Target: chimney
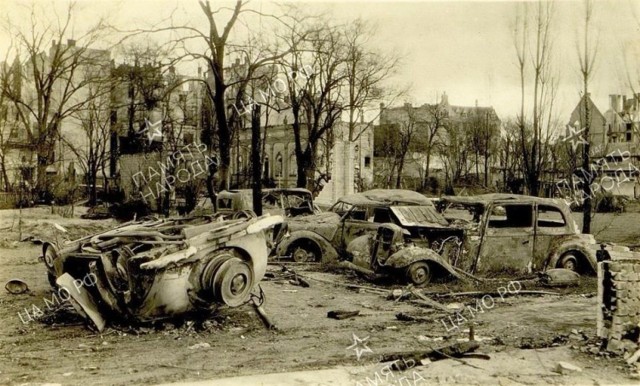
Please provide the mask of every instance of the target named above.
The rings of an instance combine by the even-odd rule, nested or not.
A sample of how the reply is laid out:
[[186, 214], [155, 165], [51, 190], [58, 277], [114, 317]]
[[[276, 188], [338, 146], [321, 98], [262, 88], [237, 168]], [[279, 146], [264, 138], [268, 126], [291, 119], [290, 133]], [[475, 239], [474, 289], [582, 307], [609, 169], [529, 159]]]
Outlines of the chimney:
[[442, 95], [441, 99], [441, 103], [444, 105], [447, 105], [448, 103], [448, 97], [445, 91]]
[[618, 98], [619, 96], [614, 94], [610, 94], [609, 96], [610, 100], [610, 109], [614, 111], [615, 112], [619, 112], [618, 107]]
[[627, 97], [628, 96], [624, 95], [622, 97], [622, 109], [626, 109], [625, 108], [627, 104]]
[[385, 108], [385, 104], [381, 102], [380, 105], [380, 110], [383, 110]]
[[70, 47], [75, 47], [76, 43], [76, 40], [72, 39], [68, 39], [67, 41], [67, 45]]

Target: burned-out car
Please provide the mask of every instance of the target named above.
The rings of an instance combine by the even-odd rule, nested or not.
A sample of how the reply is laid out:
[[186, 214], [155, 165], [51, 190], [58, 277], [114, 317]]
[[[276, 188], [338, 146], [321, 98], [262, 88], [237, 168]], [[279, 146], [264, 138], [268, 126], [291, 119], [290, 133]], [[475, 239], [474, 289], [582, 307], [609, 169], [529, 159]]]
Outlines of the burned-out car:
[[[263, 213], [292, 217], [320, 213], [320, 209], [313, 203], [313, 195], [309, 190], [301, 188], [269, 188], [267, 189], [262, 189], [262, 199]], [[249, 189], [238, 189], [236, 190], [227, 190], [219, 192], [216, 197], [217, 213], [227, 215], [231, 215], [246, 211], [253, 211], [253, 192]], [[195, 209], [195, 213], [199, 215], [213, 213], [213, 206], [209, 198], [203, 198]]]
[[381, 224], [392, 223], [406, 230], [413, 239], [422, 246], [431, 247], [459, 231], [450, 229], [446, 220], [436, 209], [432, 201], [417, 192], [398, 189], [375, 189], [342, 197], [325, 213], [289, 219], [288, 224], [290, 235], [279, 244], [276, 250], [277, 256], [290, 256], [296, 261], [322, 261], [326, 262], [337, 260], [339, 256], [347, 256], [347, 246], [358, 237], [368, 234], [375, 234]]
[[236, 307], [248, 301], [252, 292], [265, 273], [271, 245], [280, 237], [283, 221], [282, 216], [265, 216], [221, 221], [205, 217], [168, 219], [131, 222], [111, 230], [72, 241], [43, 243], [43, 257], [52, 285], [61, 287], [68, 292], [72, 304], [80, 314], [89, 318], [100, 331], [106, 324], [106, 315], [122, 320], [145, 321], [174, 317], [185, 313], [210, 312], [222, 305]]
[[451, 264], [468, 272], [492, 273], [501, 272], [527, 272], [558, 268], [566, 268], [582, 273], [592, 273], [596, 271], [596, 254], [598, 247], [593, 236], [589, 234], [581, 234], [571, 215], [570, 209], [563, 200], [506, 194], [487, 194], [467, 197], [455, 196], [443, 197], [439, 205], [443, 215], [449, 222], [451, 226], [463, 230], [464, 237], [451, 241], [459, 245], [455, 253], [447, 257]]
[[375, 234], [367, 234], [359, 237], [352, 241], [347, 248], [349, 260], [341, 265], [366, 274], [370, 277], [376, 277], [381, 276], [392, 277], [417, 286], [422, 286], [431, 282], [432, 278], [441, 278], [450, 277], [461, 278], [457, 271], [441, 256], [432, 249], [417, 245], [411, 240], [410, 233], [405, 229], [392, 223], [386, 223], [379, 225]]

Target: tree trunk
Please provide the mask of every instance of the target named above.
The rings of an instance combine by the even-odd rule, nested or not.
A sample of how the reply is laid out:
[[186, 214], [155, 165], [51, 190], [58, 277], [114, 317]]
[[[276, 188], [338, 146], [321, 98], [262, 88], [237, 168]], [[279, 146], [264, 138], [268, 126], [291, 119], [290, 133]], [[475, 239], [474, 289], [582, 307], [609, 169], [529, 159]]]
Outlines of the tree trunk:
[[258, 216], [262, 216], [262, 185], [261, 181], [262, 179], [261, 170], [262, 172], [260, 137], [260, 114], [261, 106], [257, 104], [253, 107], [251, 127], [252, 129], [251, 156], [252, 168], [252, 180], [253, 210]]
[[395, 187], [396, 189], [400, 189], [402, 184], [402, 174], [404, 166], [405, 158], [404, 154], [400, 159], [398, 164], [398, 168], [396, 181], [396, 185]]

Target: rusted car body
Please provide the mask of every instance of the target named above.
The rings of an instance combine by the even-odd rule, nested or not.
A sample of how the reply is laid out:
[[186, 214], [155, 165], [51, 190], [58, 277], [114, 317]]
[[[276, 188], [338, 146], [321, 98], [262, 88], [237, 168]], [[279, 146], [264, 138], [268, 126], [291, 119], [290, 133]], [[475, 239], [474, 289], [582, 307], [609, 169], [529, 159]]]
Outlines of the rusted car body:
[[[320, 213], [319, 208], [313, 203], [313, 195], [309, 190], [301, 188], [271, 188], [267, 189], [262, 189], [262, 195], [263, 213], [267, 214], [291, 217]], [[225, 214], [232, 214], [248, 210], [253, 211], [253, 194], [251, 189], [239, 189], [237, 190], [227, 190], [219, 192], [216, 199], [218, 213]], [[209, 198], [204, 198], [198, 205], [195, 210], [198, 215], [213, 213], [213, 207]]]
[[427, 284], [435, 277], [441, 278], [446, 276], [459, 277], [459, 275], [447, 261], [433, 250], [428, 248], [419, 246], [412, 242], [408, 231], [392, 223], [380, 224], [376, 233], [363, 235], [351, 242], [347, 248], [348, 255], [355, 266], [361, 268], [357, 271], [379, 275], [388, 276], [401, 279], [406, 282], [419, 286]]
[[342, 197], [326, 212], [319, 214], [290, 219], [288, 223], [290, 235], [277, 246], [276, 253], [280, 256], [290, 256], [296, 261], [320, 261], [327, 262], [337, 260], [339, 255], [346, 256], [348, 245], [358, 237], [368, 234], [375, 234], [381, 224], [392, 223], [408, 231], [412, 239], [421, 246], [428, 247], [459, 231], [449, 228], [447, 221], [437, 210], [431, 200], [416, 192], [397, 189], [376, 189]]
[[[184, 313], [210, 311], [222, 305], [236, 307], [246, 302], [266, 271], [267, 259], [273, 243], [281, 236], [283, 220], [281, 216], [262, 216], [264, 217], [221, 221], [206, 217], [169, 219], [132, 222], [108, 231], [65, 243], [44, 243], [43, 258], [51, 282], [66, 289], [76, 310], [90, 319], [99, 330], [105, 325], [104, 315], [114, 316], [119, 319], [145, 321], [173, 317]], [[87, 277], [92, 277], [90, 285], [74, 285]]]
[[582, 273], [596, 272], [596, 254], [598, 247], [592, 235], [580, 233], [569, 208], [563, 200], [504, 194], [487, 194], [467, 197], [453, 196], [443, 197], [440, 204], [443, 215], [449, 222], [451, 226], [464, 230], [464, 237], [450, 241], [459, 246], [449, 258], [451, 264], [466, 271], [483, 273], [528, 272], [557, 268], [566, 268]]

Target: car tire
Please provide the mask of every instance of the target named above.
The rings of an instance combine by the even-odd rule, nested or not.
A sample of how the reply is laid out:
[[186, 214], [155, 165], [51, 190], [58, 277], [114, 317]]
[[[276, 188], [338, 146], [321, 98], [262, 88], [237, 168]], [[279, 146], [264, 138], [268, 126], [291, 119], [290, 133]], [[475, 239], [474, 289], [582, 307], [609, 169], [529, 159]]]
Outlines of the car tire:
[[57, 253], [55, 249], [52, 245], [47, 245], [43, 258], [45, 265], [51, 270], [55, 269], [54, 268], [54, 262], [57, 258], [58, 257]]
[[431, 270], [428, 263], [423, 261], [419, 261], [413, 263], [407, 267], [406, 272], [406, 277], [408, 282], [416, 286], [423, 286], [427, 284], [431, 281]]
[[315, 243], [309, 240], [300, 240], [295, 242], [288, 248], [287, 253], [296, 262], [314, 262], [321, 261], [322, 256], [321, 252]]
[[562, 268], [570, 270], [576, 272], [578, 272], [579, 267], [578, 258], [574, 252], [568, 252], [563, 255], [559, 260], [557, 266], [558, 268]]

